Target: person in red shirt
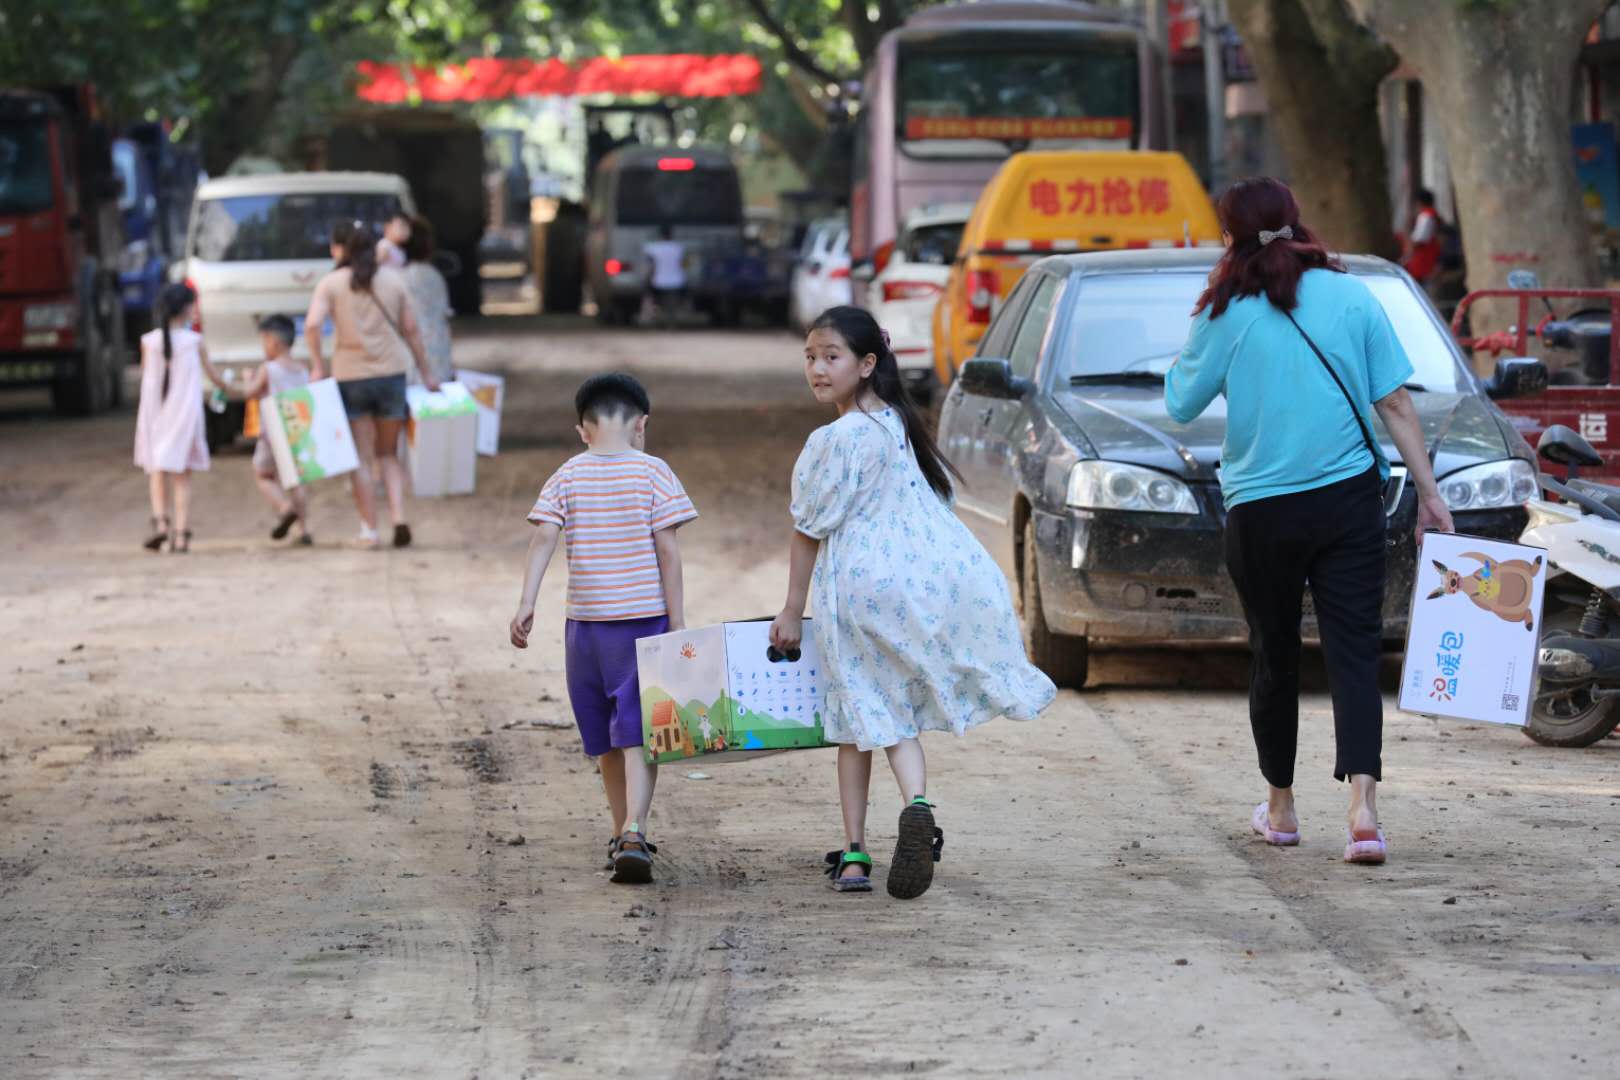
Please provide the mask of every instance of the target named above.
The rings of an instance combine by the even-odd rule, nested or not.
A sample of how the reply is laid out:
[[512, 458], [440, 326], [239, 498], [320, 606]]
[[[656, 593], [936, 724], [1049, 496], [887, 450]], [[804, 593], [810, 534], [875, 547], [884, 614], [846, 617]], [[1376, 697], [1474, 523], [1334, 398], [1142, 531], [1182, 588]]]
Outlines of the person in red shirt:
[[1427, 284], [1438, 269], [1441, 253], [1441, 222], [1435, 207], [1435, 195], [1428, 189], [1422, 188], [1414, 195], [1418, 207], [1410, 234], [1408, 251], [1403, 263], [1408, 272], [1421, 284]]

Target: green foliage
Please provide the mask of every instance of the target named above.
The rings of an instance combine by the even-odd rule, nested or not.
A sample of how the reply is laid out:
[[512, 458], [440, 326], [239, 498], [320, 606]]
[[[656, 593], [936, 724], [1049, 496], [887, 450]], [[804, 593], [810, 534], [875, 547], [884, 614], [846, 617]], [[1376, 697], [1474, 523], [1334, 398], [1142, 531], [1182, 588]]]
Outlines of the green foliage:
[[738, 124], [769, 131], [780, 145], [812, 146], [825, 125], [814, 109], [840, 105], [829, 79], [856, 79], [878, 36], [928, 0], [466, 0], [7, 0], [0, 7], [0, 69], [9, 83], [94, 82], [111, 113], [121, 120], [161, 116], [189, 121], [201, 133], [211, 168], [217, 170], [241, 152], [270, 150], [284, 157], [296, 141], [349, 99], [353, 65], [359, 60], [443, 63], [479, 55], [575, 59], [599, 54], [752, 52], [767, 62], [767, 87], [751, 100], [694, 103], [693, 108], [705, 130], [728, 131]]

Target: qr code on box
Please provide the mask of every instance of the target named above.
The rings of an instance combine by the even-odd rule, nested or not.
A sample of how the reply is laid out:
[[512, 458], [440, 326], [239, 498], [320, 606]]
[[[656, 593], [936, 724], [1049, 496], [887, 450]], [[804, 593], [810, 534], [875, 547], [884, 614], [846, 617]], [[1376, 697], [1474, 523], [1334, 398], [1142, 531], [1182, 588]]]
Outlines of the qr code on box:
[[1504, 711], [1516, 713], [1521, 709], [1521, 700], [1519, 694], [1505, 693], [1502, 698], [1502, 708]]

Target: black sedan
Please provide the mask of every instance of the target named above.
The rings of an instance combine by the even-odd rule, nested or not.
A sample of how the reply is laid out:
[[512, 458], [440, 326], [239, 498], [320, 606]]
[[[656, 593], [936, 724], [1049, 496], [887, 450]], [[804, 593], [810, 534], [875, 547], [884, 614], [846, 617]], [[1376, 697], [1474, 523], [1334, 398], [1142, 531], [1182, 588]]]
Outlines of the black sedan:
[[[1163, 377], [1186, 340], [1193, 307], [1219, 251], [1156, 250], [1049, 257], [1032, 266], [992, 321], [973, 360], [965, 365], [943, 405], [939, 435], [942, 448], [963, 475], [957, 509], [1015, 582], [1030, 655], [1060, 685], [1084, 683], [1090, 643], [1134, 644], [1245, 641], [1248, 629], [1224, 562], [1222, 536], [1225, 513], [1217, 478], [1225, 423], [1224, 398], [1188, 426], [1170, 420], [1163, 402]], [[1490, 381], [1478, 380], [1422, 292], [1400, 269], [1381, 259], [1351, 256], [1344, 261], [1381, 302], [1416, 370], [1410, 389], [1439, 482], [1460, 532], [1515, 541], [1527, 523], [1524, 504], [1538, 493], [1533, 452], [1490, 400], [1544, 386], [1545, 368], [1531, 360], [1505, 360]], [[1397, 463], [1387, 489], [1389, 572], [1384, 611], [1386, 641], [1395, 648], [1404, 640], [1415, 557], [1416, 496]], [[1376, 430], [1392, 462], [1399, 458], [1380, 421]], [[1307, 593], [1305, 634], [1314, 641], [1316, 630]]]

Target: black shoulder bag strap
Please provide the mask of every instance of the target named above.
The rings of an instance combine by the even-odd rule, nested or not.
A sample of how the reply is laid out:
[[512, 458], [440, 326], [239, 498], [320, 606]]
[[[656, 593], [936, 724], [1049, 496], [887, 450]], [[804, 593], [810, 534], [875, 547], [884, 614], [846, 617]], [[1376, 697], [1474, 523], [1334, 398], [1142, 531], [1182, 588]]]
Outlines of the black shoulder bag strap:
[[1290, 311], [1283, 312], [1306, 342], [1331, 377], [1345, 399], [1356, 419], [1367, 448], [1373, 457], [1375, 464], [1379, 463], [1382, 458], [1366, 422], [1344, 384], [1323, 353], [1311, 338], [1298, 323]]

